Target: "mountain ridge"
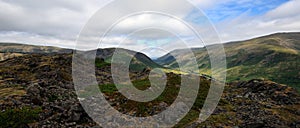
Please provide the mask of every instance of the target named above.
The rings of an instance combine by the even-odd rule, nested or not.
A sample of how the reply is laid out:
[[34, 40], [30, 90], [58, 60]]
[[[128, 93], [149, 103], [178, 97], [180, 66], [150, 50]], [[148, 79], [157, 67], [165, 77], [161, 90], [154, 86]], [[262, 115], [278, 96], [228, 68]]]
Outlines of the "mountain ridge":
[[[300, 86], [300, 74], [296, 69], [300, 70], [299, 66], [300, 48], [299, 41], [300, 43], [300, 32], [293, 32], [291, 33], [276, 33], [252, 39], [241, 41], [228, 42], [223, 44], [224, 46], [227, 58], [227, 64], [228, 82], [232, 82], [242, 80], [248, 80], [258, 78], [265, 79], [269, 79], [276, 82], [289, 85], [300, 90], [299, 84]], [[178, 66], [175, 61], [175, 58], [170, 54], [183, 58], [189, 58], [194, 57], [184, 53], [184, 49], [177, 49], [155, 60], [153, 60], [143, 53], [138, 53], [134, 55], [135, 51], [119, 48], [117, 49], [129, 56], [133, 57], [133, 63], [137, 64], [138, 70], [142, 70], [151, 65], [150, 67], [159, 67], [163, 66], [169, 69], [173, 69], [178, 70]], [[48, 54], [52, 52], [59, 54], [64, 53], [72, 53], [73, 49], [67, 49], [54, 47], [14, 44], [0, 44], [0, 61], [9, 58], [35, 53], [40, 54], [44, 52]], [[200, 71], [200, 74], [210, 75], [210, 64], [209, 57], [205, 48], [192, 48], [198, 62]], [[96, 53], [97, 57], [105, 60], [109, 63], [116, 48], [104, 48], [106, 49], [98, 49]], [[188, 61], [184, 66], [189, 67]]]
[[[227, 82], [232, 82], [242, 80], [248, 80], [257, 78], [268, 79], [279, 83], [286, 84], [299, 89], [300, 81], [300, 72], [299, 74], [300, 66], [300, 46], [300, 32], [294, 33], [278, 33], [244, 41], [240, 41], [228, 43], [223, 44], [225, 49], [227, 64]], [[185, 49], [181, 50], [176, 50], [154, 61], [168, 68], [178, 69], [178, 65], [174, 58], [171, 54], [177, 57], [185, 59], [190, 58], [195, 56], [184, 53]], [[205, 74], [210, 75], [210, 65], [209, 56], [205, 48], [193, 48], [192, 50], [195, 55], [199, 65], [200, 74]], [[184, 66], [186, 68], [190, 67], [188, 61]]]
[[[85, 100], [94, 105], [95, 101], [98, 97], [94, 97], [93, 94], [101, 92], [110, 105], [120, 112], [129, 115], [137, 117], [145, 117], [154, 115], [167, 109], [174, 101], [178, 96], [178, 92], [181, 88], [181, 78], [183, 74], [189, 79], [200, 79], [200, 86], [196, 100], [193, 106], [186, 116], [177, 124], [173, 127], [250, 127], [300, 127], [300, 110], [300, 94], [292, 87], [267, 80], [259, 79], [255, 75], [255, 79], [246, 80], [242, 79], [232, 82], [226, 84], [222, 96], [218, 105], [209, 118], [201, 123], [197, 122], [201, 110], [208, 93], [212, 79], [202, 76], [178, 73], [166, 72], [167, 83], [165, 88], [161, 95], [153, 101], [145, 103], [136, 102], [125, 97], [119, 92], [114, 83], [111, 72], [111, 58], [115, 49], [102, 49], [95, 51], [88, 51], [87, 55], [96, 53], [95, 70], [91, 75], [95, 75], [98, 84], [99, 90], [89, 90], [88, 86], [79, 92], [80, 100]], [[32, 53], [7, 59], [4, 61], [0, 61], [0, 127], [97, 127], [97, 125], [83, 109], [75, 92], [72, 74], [72, 53], [48, 54]], [[257, 51], [257, 47], [249, 44], [248, 50], [241, 50], [240, 54], [235, 54], [235, 49], [228, 49], [234, 51], [228, 51], [230, 59], [229, 68], [242, 64], [249, 66], [251, 70], [245, 69], [246, 73], [259, 73], [253, 71], [256, 61], [248, 51], [259, 54], [261, 56], [269, 56], [267, 62], [261, 61], [258, 57], [258, 61], [270, 67], [277, 66], [273, 62], [286, 62], [285, 54], [289, 58], [288, 62], [298, 58], [293, 52], [269, 47], [271, 51], [261, 49], [267, 49], [264, 46]], [[135, 87], [142, 90], [151, 87], [151, 83], [149, 80], [150, 68], [153, 68], [147, 64], [153, 61], [148, 57], [142, 54], [134, 55], [135, 52], [124, 49], [120, 49], [122, 55], [134, 58], [133, 65], [137, 62], [141, 62], [147, 66], [141, 70], [129, 70], [129, 77]], [[198, 54], [198, 59], [208, 59], [204, 49], [194, 49], [194, 52]], [[297, 63], [295, 61], [294, 65], [285, 66], [287, 72], [291, 68], [297, 72]], [[209, 61], [205, 61], [199, 65], [200, 69], [204, 69], [208, 67]], [[296, 45], [288, 45], [292, 50]], [[262, 45], [273, 43], [266, 41]], [[276, 61], [276, 57], [282, 58]], [[292, 41], [292, 43], [297, 43], [297, 41]], [[106, 121], [111, 121], [108, 117]], [[237, 76], [242, 78], [245, 76]]]

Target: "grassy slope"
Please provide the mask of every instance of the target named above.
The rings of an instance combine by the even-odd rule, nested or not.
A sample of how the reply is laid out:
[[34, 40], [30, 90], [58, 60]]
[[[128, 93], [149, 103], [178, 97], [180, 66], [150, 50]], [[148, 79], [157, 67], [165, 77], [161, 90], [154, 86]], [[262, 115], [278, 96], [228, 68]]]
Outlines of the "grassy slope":
[[[224, 46], [227, 58], [227, 78], [228, 82], [231, 82], [241, 80], [249, 80], [255, 78], [262, 78], [271, 80], [280, 83], [289, 85], [296, 88], [300, 90], [300, 51], [300, 33], [285, 33], [283, 34], [275, 34], [250, 40], [230, 43], [224, 44]], [[199, 66], [201, 74], [210, 74], [210, 66], [209, 57], [206, 50], [203, 48], [198, 49], [193, 49], [194, 52], [198, 61]], [[177, 68], [178, 66], [174, 60], [170, 55], [166, 55], [158, 60], [157, 62], [171, 68]], [[177, 55], [182, 58], [191, 58], [193, 55], [184, 54], [183, 55], [184, 51], [176, 51]], [[188, 68], [190, 63], [188, 61], [185, 65], [185, 68]]]
[[[130, 63], [130, 70], [133, 71], [141, 71], [145, 69], [161, 67], [161, 66], [152, 61], [150, 58], [145, 55], [141, 53], [136, 53], [133, 51], [128, 50], [124, 49], [118, 49], [118, 52], [115, 53], [119, 53], [119, 56], [116, 56], [119, 58], [118, 61], [114, 61], [117, 62], [122, 62], [122, 59], [130, 57], [132, 59]], [[101, 59], [105, 60], [106, 63], [110, 64], [112, 60], [112, 58], [115, 52], [115, 49], [113, 48], [110, 48], [106, 49], [99, 49], [97, 53], [97, 58], [101, 58]]]

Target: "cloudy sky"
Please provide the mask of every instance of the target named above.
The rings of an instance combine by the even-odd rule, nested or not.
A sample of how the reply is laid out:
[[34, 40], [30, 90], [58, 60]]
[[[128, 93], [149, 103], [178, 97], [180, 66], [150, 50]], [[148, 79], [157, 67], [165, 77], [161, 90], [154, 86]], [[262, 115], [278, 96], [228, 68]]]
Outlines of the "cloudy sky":
[[[154, 4], [150, 2], [146, 2], [140, 7], [151, 6], [152, 8], [167, 7], [176, 17], [175, 19], [167, 16], [147, 13], [143, 14], [128, 16], [124, 19], [120, 20], [102, 41], [99, 47], [115, 47], [119, 46], [130, 49], [142, 51], [152, 57], [157, 57], [162, 55], [171, 50], [181, 48], [184, 41], [190, 47], [200, 47], [204, 44], [196, 40], [190, 29], [176, 18], [189, 22], [188, 23], [201, 26], [203, 18], [205, 15], [214, 26], [222, 43], [223, 42], [242, 40], [278, 32], [291, 32], [300, 31], [300, 0], [190, 0], [196, 7], [202, 10], [204, 14], [199, 14], [200, 12], [175, 0], [160, 1]], [[0, 0], [0, 42], [10, 42], [30, 44], [58, 46], [61, 47], [74, 48], [76, 44], [76, 39], [84, 26], [99, 9], [106, 6], [112, 0], [91, 0], [87, 1], [77, 0], [25, 0]], [[128, 2], [121, 4], [123, 6], [113, 6], [107, 9], [104, 17], [98, 17], [97, 27], [97, 31], [105, 32], [108, 25], [116, 22], [111, 17], [118, 16], [130, 9], [137, 8], [137, 4], [133, 2]], [[99, 40], [99, 33], [93, 32], [86, 41], [90, 42]], [[211, 39], [205, 39], [205, 44], [210, 44], [217, 43], [216, 37], [211, 36]], [[89, 45], [87, 43], [80, 45]]]

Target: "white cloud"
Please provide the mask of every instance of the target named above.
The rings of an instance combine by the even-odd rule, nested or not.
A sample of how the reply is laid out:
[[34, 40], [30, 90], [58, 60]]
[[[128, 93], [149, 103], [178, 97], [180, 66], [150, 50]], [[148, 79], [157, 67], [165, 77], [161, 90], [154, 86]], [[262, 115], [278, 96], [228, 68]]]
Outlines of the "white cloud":
[[[43, 42], [47, 42], [49, 44], [53, 44], [52, 40], [45, 40], [48, 38], [42, 38], [42, 37], [55, 38], [58, 40], [56, 45], [64, 44], [65, 40], [75, 41], [77, 35], [85, 23], [88, 19], [102, 4], [106, 0], [92, 0], [90, 3], [88, 2], [77, 0], [58, 0], [48, 1], [30, 0], [26, 1], [20, 0], [15, 0], [13, 1], [0, 1], [0, 32], [19, 32], [25, 34], [23, 35], [19, 34], [15, 36], [21, 36], [20, 39], [23, 39], [24, 36], [32, 36], [37, 39], [37, 37], [41, 37], [39, 40], [43, 40]], [[25, 40], [11, 40], [11, 42], [25, 42]], [[9, 40], [5, 37], [0, 40]], [[32, 42], [37, 42], [36, 40]]]
[[[109, 0], [92, 0], [88, 1], [74, 0], [55, 0], [49, 1], [29, 0], [25, 1], [21, 0], [7, 1], [2, 0], [0, 3], [0, 42], [6, 42], [27, 43], [45, 45], [53, 45], [73, 48], [77, 37], [81, 29], [89, 19], [99, 8], [104, 6]], [[300, 31], [300, 13], [299, 9], [300, 4], [300, 0], [292, 0], [270, 11], [263, 15], [253, 16], [249, 16], [247, 12], [233, 19], [228, 19], [223, 22], [215, 24], [222, 40], [225, 41], [246, 39], [257, 36], [282, 31]], [[158, 40], [162, 38], [177, 37], [169, 33], [175, 32], [179, 32], [182, 37], [188, 38], [192, 33], [186, 26], [176, 20], [164, 16], [144, 14], [128, 18], [120, 23], [104, 41], [102, 45], [104, 47], [112, 46], [121, 41], [132, 49], [147, 49], [147, 45], [137, 44], [138, 39]], [[178, 1], [155, 0], [155, 5], [153, 1], [140, 1], [141, 5], [137, 6], [137, 3], [130, 3], [120, 0], [121, 4], [108, 9], [109, 10], [104, 17], [99, 18], [97, 24], [97, 31], [105, 31], [106, 26], [116, 21], [110, 18], [122, 15], [122, 13], [134, 8], [139, 8], [141, 9], [167, 7], [168, 11], [176, 14], [179, 18], [183, 18], [190, 14], [191, 8]], [[207, 10], [227, 2], [236, 2], [246, 7], [252, 3], [258, 5], [260, 1], [249, 2], [249, 0], [243, 0], [239, 1], [231, 0], [189, 0], [201, 9]], [[171, 40], [169, 44], [161, 44], [162, 48], [168, 51], [178, 48], [183, 47], [181, 40]], [[126, 33], [133, 32], [139, 28], [148, 26], [156, 27], [145, 31], [140, 31], [132, 35], [136, 38], [130, 38], [126, 40], [122, 37]], [[86, 42], [97, 41], [99, 35], [92, 30], [90, 35], [84, 39]], [[188, 45], [199, 46], [200, 42], [194, 39], [188, 39], [192, 42]], [[210, 43], [215, 41], [215, 37], [211, 37], [211, 40], [205, 43]], [[159, 27], [162, 31], [152, 30]], [[226, 8], [228, 14], [231, 8]], [[208, 32], [205, 36], [211, 36]], [[164, 29], [167, 32], [162, 32]], [[210, 30], [203, 30], [204, 32]]]
[[298, 9], [300, 6], [300, 0], [292, 0], [288, 2], [272, 10], [271, 10], [265, 14], [257, 16], [250, 16], [246, 14], [240, 16], [236, 18], [227, 20], [221, 23], [217, 24], [216, 25], [220, 35], [221, 39], [225, 42], [236, 40], [242, 40], [260, 36], [277, 32], [291, 32], [300, 31], [300, 10]]
[[300, 11], [299, 6], [300, 8], [300, 0], [292, 0], [288, 2], [273, 10], [269, 12], [265, 15], [268, 19], [283, 19], [288, 18], [299, 17]]
[[[98, 9], [111, 0], [93, 0], [89, 1], [73, 0], [56, 0], [48, 1], [30, 0], [26, 1], [20, 0], [15, 0], [13, 1], [0, 1], [0, 31], [4, 32], [15, 31], [24, 33], [35, 34], [41, 36], [50, 36], [53, 38], [75, 40], [77, 35], [86, 22]], [[171, 12], [176, 13], [179, 18], [183, 17], [190, 11], [190, 7], [185, 7], [183, 3], [179, 1], [176, 2], [172, 1], [162, 1], [156, 0], [156, 4], [154, 6], [153, 1], [144, 1], [139, 3], [142, 3], [138, 5], [132, 2], [122, 2], [122, 7], [118, 7], [110, 8], [110, 13], [106, 13], [108, 15], [98, 21], [100, 26], [105, 26], [114, 22], [109, 19], [115, 15], [118, 15], [127, 10], [134, 8], [157, 8], [166, 7]], [[151, 17], [141, 16], [142, 18], [137, 22], [149, 24], [147, 23], [151, 22], [154, 24], [161, 23], [162, 19], [156, 18]], [[180, 24], [173, 23], [179, 30], [183, 30]], [[208, 2], [208, 0], [205, 0], [204, 4]], [[171, 21], [167, 21], [169, 22], [164, 23], [171, 23]], [[131, 23], [126, 26], [132, 25]], [[132, 29], [127, 27], [126, 29]]]
[[233, 1], [231, 0], [189, 0], [190, 2], [196, 5], [201, 9], [207, 9], [211, 7], [215, 6], [219, 4], [225, 3], [229, 1]]
[[[122, 21], [117, 24], [114, 28], [111, 33], [116, 34], [130, 34], [130, 32], [135, 32], [139, 31], [139, 34], [135, 34], [136, 39], [137, 38], [146, 39], [152, 39], [150, 40], [156, 39], [167, 38], [171, 35], [164, 32], [160, 32], [163, 31], [173, 32], [177, 32], [177, 34], [183, 36], [187, 36], [191, 35], [191, 32], [187, 26], [183, 23], [173, 18], [158, 14], [141, 14], [143, 15], [138, 15], [130, 17], [128, 17]], [[140, 31], [144, 29], [151, 29], [152, 31]], [[160, 29], [162, 31], [158, 31], [156, 30]]]
[[74, 43], [76, 43], [72, 40], [59, 39], [54, 37], [49, 36], [45, 36], [34, 34], [27, 33], [21, 32], [0, 32], [0, 36], [1, 42], [11, 43], [15, 43], [30, 44], [44, 46], [58, 46], [58, 43], [60, 47], [69, 48], [74, 48]]

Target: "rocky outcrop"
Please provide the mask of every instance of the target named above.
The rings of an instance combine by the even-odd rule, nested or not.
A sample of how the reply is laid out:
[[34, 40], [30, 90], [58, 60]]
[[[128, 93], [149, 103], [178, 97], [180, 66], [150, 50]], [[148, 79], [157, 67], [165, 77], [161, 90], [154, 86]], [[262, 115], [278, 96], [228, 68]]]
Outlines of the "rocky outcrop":
[[16, 57], [24, 55], [20, 53], [0, 53], [0, 61], [4, 61], [4, 60]]
[[[33, 119], [31, 123], [19, 124], [23, 127], [87, 127], [98, 126], [85, 112], [80, 104], [73, 87], [71, 72], [72, 54], [60, 54], [58, 55], [28, 55], [0, 62], [0, 106], [1, 114], [7, 111], [22, 108], [40, 108], [38, 117]], [[218, 106], [209, 119], [200, 124], [196, 123], [197, 115], [201, 109], [201, 101], [206, 97], [205, 90], [199, 90], [199, 97], [187, 118], [181, 122], [177, 127], [249, 127], [300, 127], [300, 105], [299, 94], [292, 88], [285, 85], [278, 84], [270, 81], [256, 79], [244, 82], [231, 83], [226, 86], [223, 96]], [[152, 115], [166, 109], [172, 103], [170, 99], [176, 98], [177, 93], [171, 94], [173, 90], [166, 94], [168, 98], [167, 101], [159, 102], [155, 102], [147, 104], [139, 104], [126, 99], [116, 92], [111, 92], [105, 96], [112, 106], [124, 113], [137, 116]], [[97, 79], [100, 84], [111, 84], [112, 80], [110, 72], [110, 66], [105, 66], [100, 68], [96, 68], [96, 75]], [[179, 75], [169, 72], [168, 77], [170, 82], [165, 89], [176, 89], [180, 88], [180, 82]], [[133, 80], [146, 79], [149, 72], [147, 69], [141, 72], [133, 72], [129, 75]], [[206, 78], [202, 78], [201, 89], [210, 83]], [[137, 108], [137, 105], [146, 105], [141, 113]], [[10, 94], [1, 95], [8, 91]], [[25, 93], [19, 93], [21, 89]], [[129, 107], [125, 109], [124, 105]]]
[[[300, 127], [300, 108], [300, 97], [298, 92], [294, 89], [285, 85], [278, 84], [274, 82], [265, 80], [256, 79], [244, 82], [233, 83], [227, 86], [224, 92], [224, 94], [219, 105], [213, 115], [215, 117], [221, 114], [227, 115], [231, 123], [228, 124], [229, 120], [224, 124], [231, 126], [235, 126], [251, 128], [270, 127]], [[207, 125], [213, 125], [208, 123]]]

